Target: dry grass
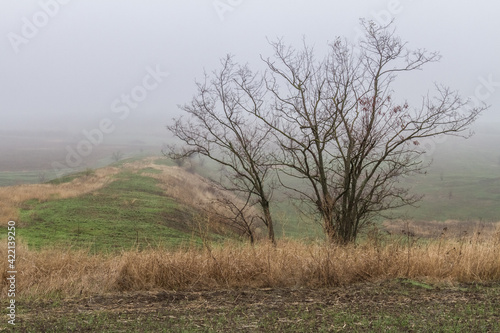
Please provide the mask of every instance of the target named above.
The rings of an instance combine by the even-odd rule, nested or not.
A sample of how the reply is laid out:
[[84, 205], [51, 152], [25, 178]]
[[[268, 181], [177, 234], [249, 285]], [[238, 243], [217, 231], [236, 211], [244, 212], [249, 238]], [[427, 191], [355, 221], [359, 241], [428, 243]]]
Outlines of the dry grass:
[[[344, 285], [364, 281], [373, 281], [403, 277], [427, 281], [466, 282], [500, 281], [500, 229], [495, 236], [483, 241], [475, 236], [457, 239], [441, 239], [424, 242], [410, 242], [410, 247], [404, 237], [383, 240], [380, 235], [375, 235], [359, 245], [337, 246], [288, 240], [281, 240], [276, 248], [264, 242], [253, 246], [236, 243], [228, 243], [223, 246], [175, 250], [155, 249], [144, 251], [131, 251], [112, 256], [90, 255], [82, 251], [69, 251], [47, 250], [36, 252], [19, 245], [17, 250], [18, 290], [20, 295], [31, 297], [45, 297], [56, 294], [71, 296], [82, 294], [87, 295], [130, 290], [152, 290], [156, 289], [181, 290], [219, 289], [251, 287], [322, 287]], [[2, 276], [2, 298], [6, 295], [6, 278]], [[6, 246], [2, 244], [0, 256], [6, 257]]]
[[159, 173], [153, 173], [143, 172], [146, 176], [157, 179], [160, 187], [165, 191], [165, 194], [188, 206], [198, 206], [215, 200], [220, 194], [215, 185], [205, 178], [197, 174], [188, 172], [187, 170], [181, 167], [154, 164], [158, 157], [150, 157], [142, 160], [130, 163], [126, 163], [122, 166], [129, 171], [134, 172], [138, 172], [145, 169], [152, 169], [160, 171]]
[[388, 232], [395, 235], [402, 234], [409, 232], [416, 237], [429, 238], [459, 238], [470, 235], [474, 235], [484, 237], [495, 234], [495, 230], [500, 230], [500, 221], [495, 223], [491, 222], [467, 221], [448, 220], [444, 221], [409, 221], [393, 220], [391, 221], [385, 221], [383, 225]]
[[112, 167], [109, 167], [96, 170], [92, 175], [77, 178], [70, 182], [61, 184], [39, 184], [23, 185], [4, 187], [0, 187], [0, 220], [1, 226], [6, 226], [9, 220], [18, 220], [18, 215], [19, 205], [26, 200], [36, 199], [44, 201], [55, 198], [63, 198], [76, 197], [94, 191], [103, 187], [109, 183], [111, 176], [119, 172], [119, 169]]
[[[190, 207], [198, 207], [200, 214], [199, 218], [203, 220], [202, 225], [214, 232], [223, 234], [227, 232], [233, 235], [247, 235], [247, 229], [251, 229], [255, 238], [263, 237], [261, 228], [265, 228], [260, 219], [255, 219], [250, 222], [252, 216], [258, 216], [260, 211], [253, 206], [246, 206], [244, 202], [232, 192], [223, 190], [211, 181], [197, 174], [189, 172], [184, 168], [172, 166], [164, 166], [154, 164], [154, 157], [147, 163], [132, 165], [128, 166], [138, 171], [145, 168], [159, 170], [161, 173], [145, 173], [145, 175], [157, 179], [160, 187], [164, 190], [166, 195], [173, 198], [178, 202]], [[243, 213], [246, 218], [246, 222], [239, 220], [234, 222], [235, 212], [234, 208]], [[191, 226], [198, 232], [199, 223], [193, 219]], [[225, 203], [231, 201], [231, 207], [230, 209]]]
[[166, 194], [187, 205], [192, 206], [198, 206], [215, 200], [220, 194], [218, 190], [216, 190], [214, 185], [205, 178], [197, 174], [191, 173], [182, 168], [178, 167], [164, 166], [151, 164], [146, 166], [163, 172], [156, 174], [152, 173], [147, 175], [160, 181], [160, 187], [165, 190]]

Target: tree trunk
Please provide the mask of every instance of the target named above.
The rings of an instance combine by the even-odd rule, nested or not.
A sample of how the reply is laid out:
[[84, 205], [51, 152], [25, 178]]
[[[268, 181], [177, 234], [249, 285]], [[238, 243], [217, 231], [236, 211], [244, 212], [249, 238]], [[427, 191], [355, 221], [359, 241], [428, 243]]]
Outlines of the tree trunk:
[[265, 222], [266, 225], [268, 230], [268, 238], [276, 247], [276, 242], [275, 238], [273, 222], [272, 217], [270, 211], [269, 203], [266, 201], [261, 204], [263, 210]]

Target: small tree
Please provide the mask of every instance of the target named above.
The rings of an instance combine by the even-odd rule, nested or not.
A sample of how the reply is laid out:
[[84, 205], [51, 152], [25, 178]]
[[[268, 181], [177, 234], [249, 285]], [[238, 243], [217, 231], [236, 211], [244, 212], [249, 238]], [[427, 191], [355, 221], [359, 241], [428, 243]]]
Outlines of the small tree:
[[112, 157], [113, 161], [117, 162], [121, 160], [124, 156], [123, 151], [122, 153], [119, 149], [118, 151], [113, 152]]
[[187, 120], [182, 117], [174, 119], [174, 124], [167, 127], [171, 132], [185, 144], [180, 150], [171, 145], [165, 153], [170, 157], [176, 159], [181, 159], [194, 154], [200, 154], [207, 157], [221, 165], [225, 171], [218, 183], [223, 188], [240, 194], [244, 197], [249, 199], [252, 205], [258, 205], [261, 209], [262, 214], [261, 218], [268, 230], [268, 237], [275, 244], [274, 228], [270, 208], [272, 189], [271, 173], [272, 167], [268, 151], [271, 136], [269, 127], [265, 126], [255, 118], [248, 117], [262, 106], [264, 92], [262, 88], [262, 81], [255, 77], [247, 67], [237, 66], [233, 63], [232, 59], [229, 55], [221, 63], [223, 69], [210, 75], [205, 74], [205, 81], [197, 84], [198, 91], [191, 103], [180, 107], [190, 116]]

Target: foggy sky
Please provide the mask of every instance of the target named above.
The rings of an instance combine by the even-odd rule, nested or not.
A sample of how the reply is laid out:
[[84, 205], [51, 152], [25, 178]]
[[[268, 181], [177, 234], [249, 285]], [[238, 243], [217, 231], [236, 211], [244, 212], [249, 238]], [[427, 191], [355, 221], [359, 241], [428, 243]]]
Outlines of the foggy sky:
[[[302, 38], [315, 47], [319, 55], [326, 50], [327, 43], [340, 36], [355, 40], [360, 30], [359, 19], [364, 17], [383, 24], [394, 17], [398, 34], [413, 48], [425, 48], [431, 51], [439, 51], [443, 57], [440, 62], [424, 67], [424, 71], [401, 77], [401, 91], [411, 100], [425, 94], [435, 82], [440, 82], [460, 91], [464, 97], [475, 96], [493, 105], [481, 121], [500, 121], [500, 64], [499, 21], [500, 4], [496, 1], [365, 0], [361, 1], [277, 0], [70, 0], [9, 1], [0, 0], [0, 130], [47, 129], [79, 132], [99, 126], [102, 119], [111, 119], [118, 129], [137, 128], [160, 134], [172, 117], [180, 113], [176, 105], [189, 102], [195, 90], [194, 80], [202, 78], [203, 70], [211, 71], [218, 68], [219, 60], [228, 53], [234, 54], [237, 60], [260, 67], [260, 55], [269, 56], [273, 53], [266, 39], [284, 38], [285, 42], [300, 47]], [[135, 93], [139, 101], [126, 101], [123, 96]]]

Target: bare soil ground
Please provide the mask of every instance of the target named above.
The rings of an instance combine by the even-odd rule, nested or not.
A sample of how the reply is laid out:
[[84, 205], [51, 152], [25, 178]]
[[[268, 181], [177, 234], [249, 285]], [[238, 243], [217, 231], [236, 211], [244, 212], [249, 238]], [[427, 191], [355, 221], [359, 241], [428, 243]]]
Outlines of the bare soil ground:
[[400, 332], [434, 332], [445, 331], [500, 332], [500, 283], [484, 285], [429, 285], [407, 280], [394, 280], [375, 283], [367, 283], [327, 289], [260, 289], [193, 291], [156, 291], [110, 294], [59, 300], [29, 301], [22, 302], [21, 309], [16, 327], [17, 332], [270, 332], [371, 332], [375, 331]]

